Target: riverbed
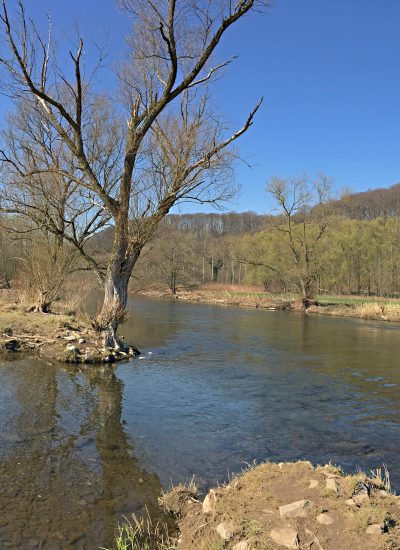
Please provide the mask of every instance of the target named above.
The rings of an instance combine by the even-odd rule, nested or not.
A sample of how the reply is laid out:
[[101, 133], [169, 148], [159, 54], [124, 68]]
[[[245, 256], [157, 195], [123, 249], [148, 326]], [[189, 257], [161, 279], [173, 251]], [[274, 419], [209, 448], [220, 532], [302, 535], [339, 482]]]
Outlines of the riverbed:
[[391, 323], [311, 316], [292, 312], [251, 310], [135, 297], [129, 304], [129, 320], [121, 329], [127, 341], [142, 349], [142, 355], [118, 366], [79, 369], [26, 357], [0, 363], [0, 548], [92, 549], [110, 544], [115, 524], [132, 511], [141, 513], [145, 506], [156, 515], [156, 499], [162, 489], [195, 476], [203, 492], [255, 460], [292, 460], [304, 458], [317, 463], [335, 462], [349, 472], [359, 466], [368, 471], [386, 463], [394, 486], [400, 488], [400, 371], [399, 367], [400, 327]]

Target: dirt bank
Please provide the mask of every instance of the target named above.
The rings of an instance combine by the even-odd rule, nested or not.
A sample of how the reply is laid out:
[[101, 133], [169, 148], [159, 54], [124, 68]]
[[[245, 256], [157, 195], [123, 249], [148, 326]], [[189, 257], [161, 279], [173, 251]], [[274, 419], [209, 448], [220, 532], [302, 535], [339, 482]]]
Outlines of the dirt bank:
[[0, 294], [0, 354], [10, 354], [28, 352], [49, 359], [75, 364], [110, 363], [125, 359], [137, 353], [136, 349], [128, 346], [120, 350], [105, 349], [102, 345], [100, 334], [95, 332], [87, 319], [60, 311], [48, 314], [29, 312], [19, 303], [17, 298], [13, 293], [2, 290]]
[[183, 290], [172, 296], [168, 291], [154, 290], [146, 290], [140, 291], [141, 295], [157, 298], [174, 299], [193, 302], [208, 303], [223, 305], [271, 310], [282, 310], [303, 311], [304, 313], [373, 320], [396, 322], [400, 322], [400, 304], [397, 300], [392, 303], [386, 303], [382, 301], [372, 302], [347, 303], [344, 299], [342, 303], [329, 303], [329, 297], [323, 302], [318, 302], [305, 309], [301, 301], [297, 299], [288, 299], [261, 292], [244, 292], [224, 290], [196, 290], [187, 291]]
[[388, 482], [379, 472], [369, 478], [364, 474], [344, 475], [341, 470], [330, 465], [323, 467], [314, 467], [308, 462], [291, 463], [267, 463], [250, 468], [244, 473], [235, 477], [225, 486], [212, 489], [201, 502], [181, 486], [160, 498], [161, 505], [178, 515], [179, 537], [175, 545], [178, 550], [220, 550], [224, 549], [241, 550], [261, 549], [268, 550], [290, 549], [317, 550], [355, 550], [400, 549], [400, 497], [391, 494]]

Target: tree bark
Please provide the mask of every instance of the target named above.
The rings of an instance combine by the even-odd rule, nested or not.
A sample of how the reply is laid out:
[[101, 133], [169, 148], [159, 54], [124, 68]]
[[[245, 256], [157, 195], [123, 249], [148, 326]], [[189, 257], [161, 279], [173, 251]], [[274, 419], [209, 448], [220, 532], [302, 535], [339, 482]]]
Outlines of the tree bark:
[[[109, 263], [104, 284], [104, 299], [102, 308], [97, 320], [98, 325], [103, 335], [103, 344], [105, 348], [121, 349], [121, 344], [117, 338], [117, 330], [119, 325], [125, 320], [126, 314], [126, 308], [128, 297], [128, 288], [129, 282], [133, 268], [139, 258], [141, 250], [139, 246], [131, 247], [120, 242], [116, 252], [112, 256]], [[120, 240], [117, 234], [114, 240]]]

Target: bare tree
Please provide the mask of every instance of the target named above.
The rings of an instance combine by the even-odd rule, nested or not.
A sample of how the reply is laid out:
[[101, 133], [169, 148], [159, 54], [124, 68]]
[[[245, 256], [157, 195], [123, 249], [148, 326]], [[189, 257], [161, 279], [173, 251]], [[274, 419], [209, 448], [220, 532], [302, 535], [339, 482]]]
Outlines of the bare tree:
[[[86, 76], [82, 68], [84, 45], [81, 37], [75, 54], [71, 52], [74, 79], [70, 79], [58, 64], [49, 39], [44, 40], [26, 16], [23, 1], [15, 0], [16, 12], [11, 15], [8, 0], [2, 0], [3, 43], [7, 45], [0, 59], [8, 79], [8, 90], [18, 99], [28, 98], [41, 125], [55, 136], [62, 154], [55, 159], [53, 154], [37, 155], [44, 140], [40, 138], [38, 144], [26, 151], [28, 162], [14, 164], [13, 152], [5, 152], [3, 159], [11, 169], [4, 183], [16, 180], [29, 186], [32, 177], [45, 181], [50, 174], [72, 183], [81, 204], [93, 206], [112, 220], [114, 227], [114, 242], [105, 273], [96, 270], [104, 285], [105, 296], [98, 322], [104, 333], [104, 342], [107, 347], [118, 347], [116, 332], [119, 322], [124, 318], [129, 279], [142, 250], [164, 217], [176, 203], [186, 198], [198, 201], [213, 201], [224, 196], [213, 174], [225, 162], [223, 151], [248, 130], [260, 103], [253, 109], [242, 128], [232, 134], [212, 131], [211, 139], [196, 142], [196, 118], [212, 127], [212, 119], [207, 120], [207, 101], [197, 100], [197, 109], [186, 108], [201, 88], [208, 85], [220, 70], [230, 64], [233, 58], [211, 66], [212, 56], [224, 33], [236, 22], [248, 13], [262, 6], [257, 0], [246, 0], [205, 2], [201, 0], [121, 0], [121, 5], [133, 18], [133, 31], [129, 38], [127, 59], [119, 71], [120, 91], [125, 111], [111, 109], [99, 116], [99, 108], [105, 100], [94, 89], [90, 75]], [[163, 159], [169, 159], [166, 171], [152, 169], [155, 151], [162, 151]], [[102, 154], [102, 144], [110, 145], [115, 141], [116, 145]], [[171, 142], [170, 130], [183, 139]], [[69, 239], [69, 231], [60, 230]], [[74, 237], [71, 242], [78, 245]]]
[[33, 231], [18, 240], [19, 253], [17, 259], [19, 265], [18, 276], [24, 295], [23, 299], [27, 302], [31, 311], [46, 313], [50, 312], [53, 302], [59, 299], [68, 276], [77, 269], [77, 250], [69, 245], [62, 245], [54, 235], [41, 231]]

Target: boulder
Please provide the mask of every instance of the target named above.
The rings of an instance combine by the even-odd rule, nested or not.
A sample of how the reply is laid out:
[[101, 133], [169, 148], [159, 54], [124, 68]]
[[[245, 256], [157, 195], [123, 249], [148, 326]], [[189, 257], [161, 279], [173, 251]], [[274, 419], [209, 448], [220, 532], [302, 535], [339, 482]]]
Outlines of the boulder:
[[285, 505], [279, 507], [280, 517], [282, 518], [307, 517], [313, 510], [315, 505], [312, 501], [304, 499]]
[[330, 514], [326, 513], [321, 513], [316, 518], [319, 523], [325, 525], [331, 525], [333, 522], [334, 521], [332, 516]]
[[290, 528], [276, 528], [271, 531], [270, 536], [273, 541], [277, 544], [285, 547], [289, 549], [294, 550], [300, 548], [300, 543], [298, 533], [294, 529]]
[[345, 504], [350, 507], [357, 507], [357, 505], [355, 501], [354, 502], [353, 498], [352, 498], [345, 500]]
[[216, 527], [216, 531], [218, 534], [223, 540], [228, 541], [234, 537], [236, 533], [240, 532], [240, 527], [236, 525], [233, 521], [225, 521], [221, 523]]

